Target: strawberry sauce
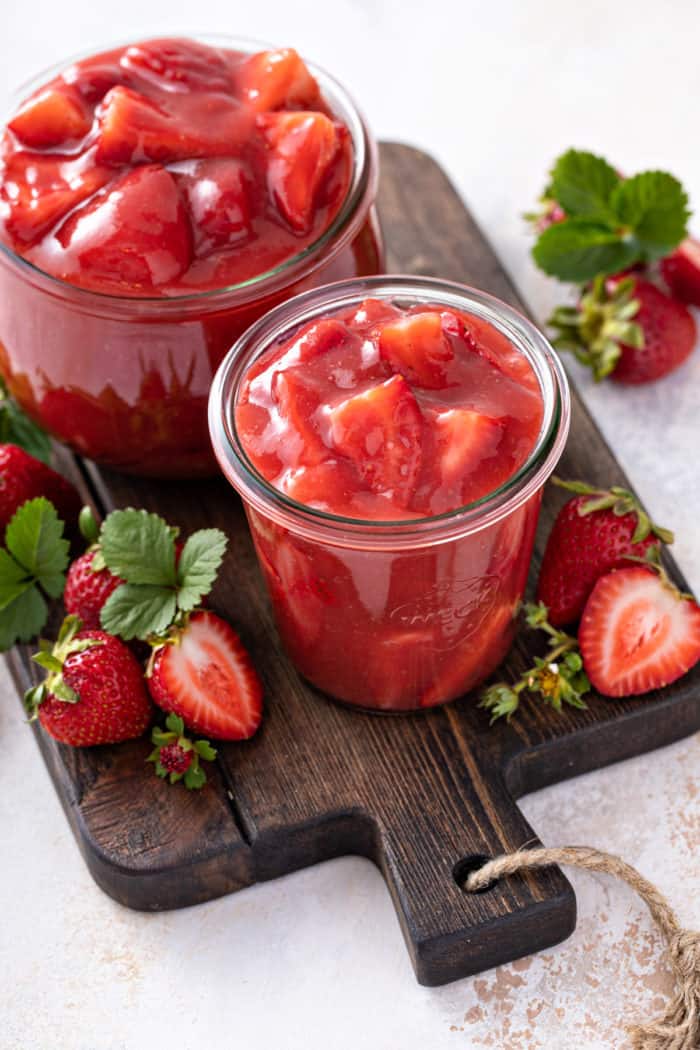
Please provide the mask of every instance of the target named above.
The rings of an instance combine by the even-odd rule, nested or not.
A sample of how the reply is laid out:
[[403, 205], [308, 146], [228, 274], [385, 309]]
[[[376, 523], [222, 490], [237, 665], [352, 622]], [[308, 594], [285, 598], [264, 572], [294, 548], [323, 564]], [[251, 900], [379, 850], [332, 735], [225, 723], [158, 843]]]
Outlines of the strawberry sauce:
[[295, 51], [282, 49], [252, 55], [186, 40], [155, 40], [124, 47], [79, 61], [35, 92], [10, 120], [0, 144], [0, 236], [12, 248], [44, 272], [81, 287], [112, 294], [136, 296], [170, 296], [220, 288], [245, 281], [275, 267], [315, 241], [336, 216], [349, 188], [353, 159], [348, 128], [329, 111], [317, 83]]
[[[543, 398], [538, 379], [526, 356], [486, 319], [428, 302], [402, 309], [387, 300], [368, 299], [341, 311], [328, 311], [262, 353], [242, 377], [234, 411], [238, 441], [251, 464], [279, 492], [310, 509], [349, 520], [347, 536], [328, 543], [295, 533], [248, 505], [249, 520], [283, 640], [300, 673], [332, 696], [361, 706], [392, 711], [431, 706], [459, 696], [483, 680], [503, 658], [512, 640], [515, 617], [527, 578], [540, 500], [540, 490], [492, 526], [443, 542], [392, 546], [391, 533], [421, 519], [447, 514], [492, 494], [523, 466], [537, 443], [543, 420]], [[353, 544], [352, 528], [357, 521], [385, 525], [376, 547]]]

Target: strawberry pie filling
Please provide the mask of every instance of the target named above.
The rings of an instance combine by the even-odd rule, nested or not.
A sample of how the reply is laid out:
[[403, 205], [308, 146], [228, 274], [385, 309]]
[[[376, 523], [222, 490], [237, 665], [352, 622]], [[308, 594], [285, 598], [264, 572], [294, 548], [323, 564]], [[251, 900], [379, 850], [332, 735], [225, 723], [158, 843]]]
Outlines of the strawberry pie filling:
[[353, 153], [349, 130], [330, 110], [314, 77], [294, 49], [278, 49], [249, 54], [182, 39], [145, 41], [83, 59], [37, 90], [10, 119], [0, 142], [0, 240], [47, 274], [94, 291], [131, 296], [171, 296], [228, 287], [266, 273], [317, 241], [339, 213], [352, 179]]
[[283, 343], [264, 353], [246, 375], [236, 408], [236, 423], [242, 443], [257, 470], [277, 488], [299, 503], [340, 516], [368, 520], [400, 520], [447, 513], [492, 493], [521, 467], [534, 447], [542, 423], [543, 407], [538, 381], [529, 362], [497, 329], [483, 319], [434, 304], [400, 308], [389, 302], [369, 299], [355, 307], [309, 322]]

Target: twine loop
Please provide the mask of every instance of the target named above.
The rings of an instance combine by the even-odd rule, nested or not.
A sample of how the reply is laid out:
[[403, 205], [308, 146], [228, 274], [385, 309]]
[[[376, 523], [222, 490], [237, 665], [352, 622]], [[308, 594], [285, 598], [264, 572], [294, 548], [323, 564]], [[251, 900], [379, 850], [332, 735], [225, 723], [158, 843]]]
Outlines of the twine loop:
[[471, 892], [485, 889], [494, 881], [523, 870], [554, 865], [568, 865], [620, 877], [633, 888], [647, 905], [652, 917], [667, 942], [667, 951], [675, 979], [675, 990], [664, 1015], [648, 1024], [631, 1026], [630, 1033], [632, 1050], [700, 1050], [700, 932], [682, 929], [675, 913], [662, 893], [633, 867], [614, 855], [586, 847], [569, 847], [523, 849], [495, 858], [469, 874], [464, 884], [465, 889]]

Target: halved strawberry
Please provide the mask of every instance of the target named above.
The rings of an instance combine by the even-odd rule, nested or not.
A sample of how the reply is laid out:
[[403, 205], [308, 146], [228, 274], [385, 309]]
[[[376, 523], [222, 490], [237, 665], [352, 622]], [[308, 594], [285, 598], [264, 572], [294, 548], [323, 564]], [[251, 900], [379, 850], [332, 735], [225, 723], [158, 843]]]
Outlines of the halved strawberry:
[[661, 273], [674, 297], [692, 305], [700, 306], [700, 240], [693, 238], [686, 238], [674, 252], [660, 262]]
[[73, 160], [53, 155], [45, 156], [29, 152], [17, 152], [7, 158], [2, 188], [0, 192], [7, 208], [6, 229], [13, 239], [25, 245], [36, 242], [74, 208], [93, 194], [114, 176], [112, 170], [99, 166], [94, 166], [89, 155]]
[[578, 638], [585, 671], [596, 690], [605, 696], [618, 697], [643, 694], [676, 681], [700, 660], [700, 609], [695, 601], [681, 595], [665, 576], [643, 566], [634, 566], [609, 573], [598, 580], [587, 601], [580, 624]]
[[232, 80], [225, 58], [219, 50], [190, 39], [169, 38], [149, 40], [129, 46], [119, 61], [123, 68], [163, 86], [168, 90], [189, 91], [205, 91], [231, 93]]
[[262, 719], [262, 686], [248, 654], [237, 635], [228, 623], [210, 611], [199, 611], [192, 614], [184, 627], [173, 629], [168, 641], [155, 651], [147, 679], [148, 688], [153, 699], [161, 708], [179, 715], [190, 729], [212, 738], [231, 740], [248, 739], [255, 733]]
[[339, 141], [339, 130], [330, 118], [319, 112], [300, 112], [266, 113], [257, 119], [269, 148], [267, 163], [267, 181], [270, 195], [282, 215], [296, 232], [307, 233], [313, 221], [316, 196], [337, 152]]
[[170, 170], [182, 192], [192, 220], [196, 255], [205, 254], [215, 249], [234, 244], [238, 245], [251, 234], [250, 176], [241, 162], [231, 158], [209, 158], [184, 162]]
[[46, 149], [83, 138], [92, 127], [92, 114], [81, 98], [76, 89], [69, 85], [57, 85], [43, 90], [26, 101], [15, 116], [8, 122], [8, 126], [23, 144], [33, 149]]
[[495, 454], [503, 434], [503, 421], [482, 414], [473, 410], [462, 408], [444, 409], [436, 414], [433, 421], [433, 427], [437, 445], [437, 459], [443, 484], [451, 485], [462, 481], [479, 468], [480, 463], [485, 459]]
[[389, 364], [394, 371], [402, 375], [412, 383], [427, 388], [443, 388], [446, 380], [446, 366], [455, 356], [449, 340], [443, 329], [441, 315], [436, 311], [425, 310], [390, 321], [381, 327], [379, 337], [379, 353]]
[[117, 285], [150, 289], [177, 278], [189, 265], [191, 255], [190, 230], [185, 209], [172, 176], [162, 168], [153, 165], [134, 168], [115, 180], [107, 190], [73, 213], [57, 232], [56, 237], [66, 251], [66, 269], [71, 268], [84, 284], [93, 279]]
[[242, 98], [259, 112], [281, 109], [315, 109], [321, 104], [321, 95], [316, 81], [297, 52], [290, 48], [264, 51], [254, 54], [241, 66], [236, 75], [236, 87]]
[[212, 94], [206, 97], [206, 107], [203, 94], [174, 94], [161, 105], [126, 87], [117, 85], [108, 92], [98, 110], [97, 161], [115, 166], [153, 161], [168, 163], [191, 158], [235, 155], [249, 136], [251, 119], [236, 101], [221, 94]]
[[395, 375], [384, 382], [370, 387], [329, 408], [327, 412], [330, 441], [336, 450], [354, 462], [362, 478], [372, 491], [389, 497], [403, 507], [409, 503], [414, 490], [421, 462], [421, 445], [424, 423], [419, 406], [406, 380], [401, 375]]

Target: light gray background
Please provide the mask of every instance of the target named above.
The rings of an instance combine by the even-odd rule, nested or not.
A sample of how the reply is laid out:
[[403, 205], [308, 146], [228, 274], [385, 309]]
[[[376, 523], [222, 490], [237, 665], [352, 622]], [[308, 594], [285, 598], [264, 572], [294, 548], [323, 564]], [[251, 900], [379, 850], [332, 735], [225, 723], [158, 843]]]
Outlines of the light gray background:
[[[658, 1010], [668, 982], [648, 916], [632, 894], [607, 879], [573, 874], [581, 913], [577, 932], [566, 944], [529, 960], [435, 991], [416, 986], [388, 896], [378, 873], [363, 859], [343, 859], [188, 911], [157, 916], [130, 913], [97, 890], [82, 863], [4, 670], [0, 675], [0, 818], [4, 844], [0, 888], [0, 1050], [133, 1050], [147, 1046], [306, 1050], [382, 1050], [561, 1047], [573, 1032], [581, 1049], [622, 1045], [622, 1023]], [[543, 319], [562, 291], [534, 271], [520, 214], [537, 195], [552, 157], [570, 144], [597, 149], [626, 172], [660, 165], [681, 176], [700, 209], [700, 172], [694, 112], [700, 89], [700, 7], [695, 3], [517, 0], [433, 0], [252, 2], [131, 0], [7, 3], [0, 42], [0, 93], [61, 57], [111, 40], [192, 29], [238, 34], [293, 46], [331, 70], [354, 92], [378, 136], [421, 145], [441, 161], [472, 208], [537, 316]], [[533, 795], [522, 805], [545, 844], [584, 843], [618, 851], [666, 890], [688, 925], [700, 925], [699, 737], [671, 748]], [[676, 554], [692, 585], [700, 590], [700, 487], [698, 476], [700, 353], [671, 378], [647, 389], [595, 388], [576, 368], [572, 373], [613, 448], [654, 515], [677, 530]]]

